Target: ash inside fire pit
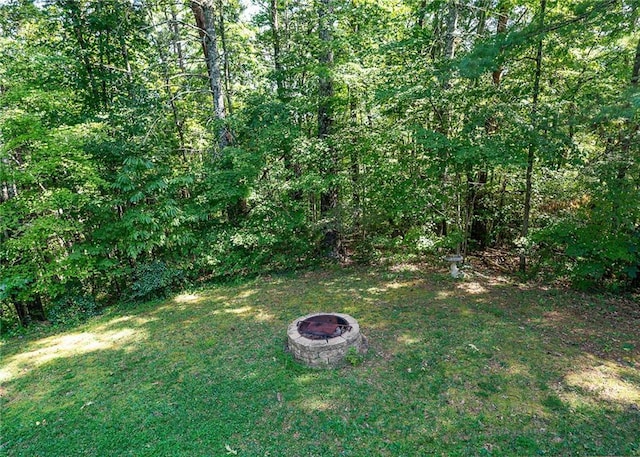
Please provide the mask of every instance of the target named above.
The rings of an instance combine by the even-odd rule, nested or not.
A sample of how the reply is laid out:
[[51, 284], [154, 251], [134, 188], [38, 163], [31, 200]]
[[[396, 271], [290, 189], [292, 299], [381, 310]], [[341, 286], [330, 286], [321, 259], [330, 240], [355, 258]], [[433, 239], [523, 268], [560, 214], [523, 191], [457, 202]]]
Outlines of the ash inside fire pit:
[[297, 322], [299, 333], [303, 336], [312, 339], [327, 339], [339, 336], [352, 329], [347, 320], [336, 315], [326, 314], [319, 314]]
[[291, 323], [288, 328], [288, 349], [298, 361], [312, 367], [336, 367], [342, 365], [347, 351], [353, 348], [359, 353], [364, 354], [367, 350], [367, 340], [360, 332], [359, 324], [351, 315], [335, 313], [317, 313], [302, 317]]

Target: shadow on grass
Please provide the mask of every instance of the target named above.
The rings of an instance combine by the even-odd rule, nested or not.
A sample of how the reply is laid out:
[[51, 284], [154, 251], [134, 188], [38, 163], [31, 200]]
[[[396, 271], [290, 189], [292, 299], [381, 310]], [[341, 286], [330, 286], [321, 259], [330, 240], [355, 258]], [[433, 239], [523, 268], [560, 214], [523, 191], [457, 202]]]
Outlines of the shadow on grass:
[[[573, 311], [585, 297], [561, 290], [524, 288], [479, 277], [455, 282], [445, 275], [421, 271], [351, 269], [308, 273], [292, 279], [264, 278], [238, 286], [225, 286], [140, 307], [117, 316], [104, 317], [73, 332], [11, 344], [2, 364], [5, 376], [2, 450], [9, 455], [186, 455], [328, 455], [638, 455], [637, 433], [640, 423], [640, 393], [638, 348], [625, 346], [638, 341], [637, 326], [617, 327], [611, 317], [596, 315], [590, 320]], [[371, 345], [363, 365], [336, 370], [313, 370], [300, 366], [284, 351], [286, 326], [298, 316], [318, 311], [346, 312], [357, 318]]]

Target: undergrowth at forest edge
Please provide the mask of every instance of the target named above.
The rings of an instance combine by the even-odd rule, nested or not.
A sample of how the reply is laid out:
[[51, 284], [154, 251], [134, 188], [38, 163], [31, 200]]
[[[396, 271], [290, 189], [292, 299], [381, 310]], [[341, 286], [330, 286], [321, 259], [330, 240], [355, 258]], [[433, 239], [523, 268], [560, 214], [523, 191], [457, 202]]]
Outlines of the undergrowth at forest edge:
[[[5, 340], [2, 350], [2, 454], [9, 456], [145, 456], [206, 456], [221, 455], [270, 456], [469, 455], [640, 455], [640, 348], [638, 308], [620, 298], [584, 295], [560, 289], [527, 287], [473, 274], [456, 282], [446, 275], [408, 266], [391, 268], [322, 270], [289, 277], [274, 276], [177, 295], [168, 300], [116, 308], [68, 331]], [[355, 317], [369, 340], [370, 350], [364, 358], [337, 370], [312, 370], [297, 364], [285, 350], [286, 326], [297, 317], [315, 311], [345, 312]]]

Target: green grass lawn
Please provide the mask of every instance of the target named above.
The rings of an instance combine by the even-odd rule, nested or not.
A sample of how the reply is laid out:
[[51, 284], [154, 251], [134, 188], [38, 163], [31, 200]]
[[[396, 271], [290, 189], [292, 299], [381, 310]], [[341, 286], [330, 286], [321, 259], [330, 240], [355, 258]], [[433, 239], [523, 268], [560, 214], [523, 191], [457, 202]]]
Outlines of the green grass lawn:
[[[176, 296], [165, 301], [112, 309], [87, 323], [67, 331], [16, 338], [3, 342], [0, 370], [2, 418], [1, 454], [10, 456], [310, 456], [531, 455], [640, 455], [640, 306], [631, 300], [580, 294], [560, 289], [520, 285], [476, 274], [456, 282], [445, 274], [407, 266], [374, 269], [356, 268], [315, 271], [288, 277], [268, 277]], [[286, 328], [295, 318], [316, 311], [348, 313], [357, 319], [369, 342], [369, 352], [357, 364], [334, 370], [314, 370], [298, 365], [285, 350]]]

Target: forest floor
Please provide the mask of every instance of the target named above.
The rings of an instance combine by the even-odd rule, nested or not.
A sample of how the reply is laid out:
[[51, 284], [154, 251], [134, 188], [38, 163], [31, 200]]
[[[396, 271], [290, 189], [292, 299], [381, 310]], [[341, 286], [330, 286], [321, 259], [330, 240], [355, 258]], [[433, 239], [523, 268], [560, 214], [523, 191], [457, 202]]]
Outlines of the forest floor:
[[[453, 280], [444, 269], [409, 264], [374, 268], [355, 267], [327, 269], [280, 276], [276, 275], [179, 294], [167, 300], [113, 308], [81, 325], [64, 331], [46, 328], [44, 332], [4, 341], [0, 366], [2, 421], [1, 453], [8, 456], [341, 456], [492, 455], [640, 455], [640, 308], [633, 298], [583, 294], [561, 288], [519, 283], [486, 271], [470, 271], [463, 279]], [[336, 370], [313, 370], [297, 364], [285, 349], [286, 327], [299, 316], [318, 311], [348, 313], [357, 319], [369, 342], [369, 353]]]

